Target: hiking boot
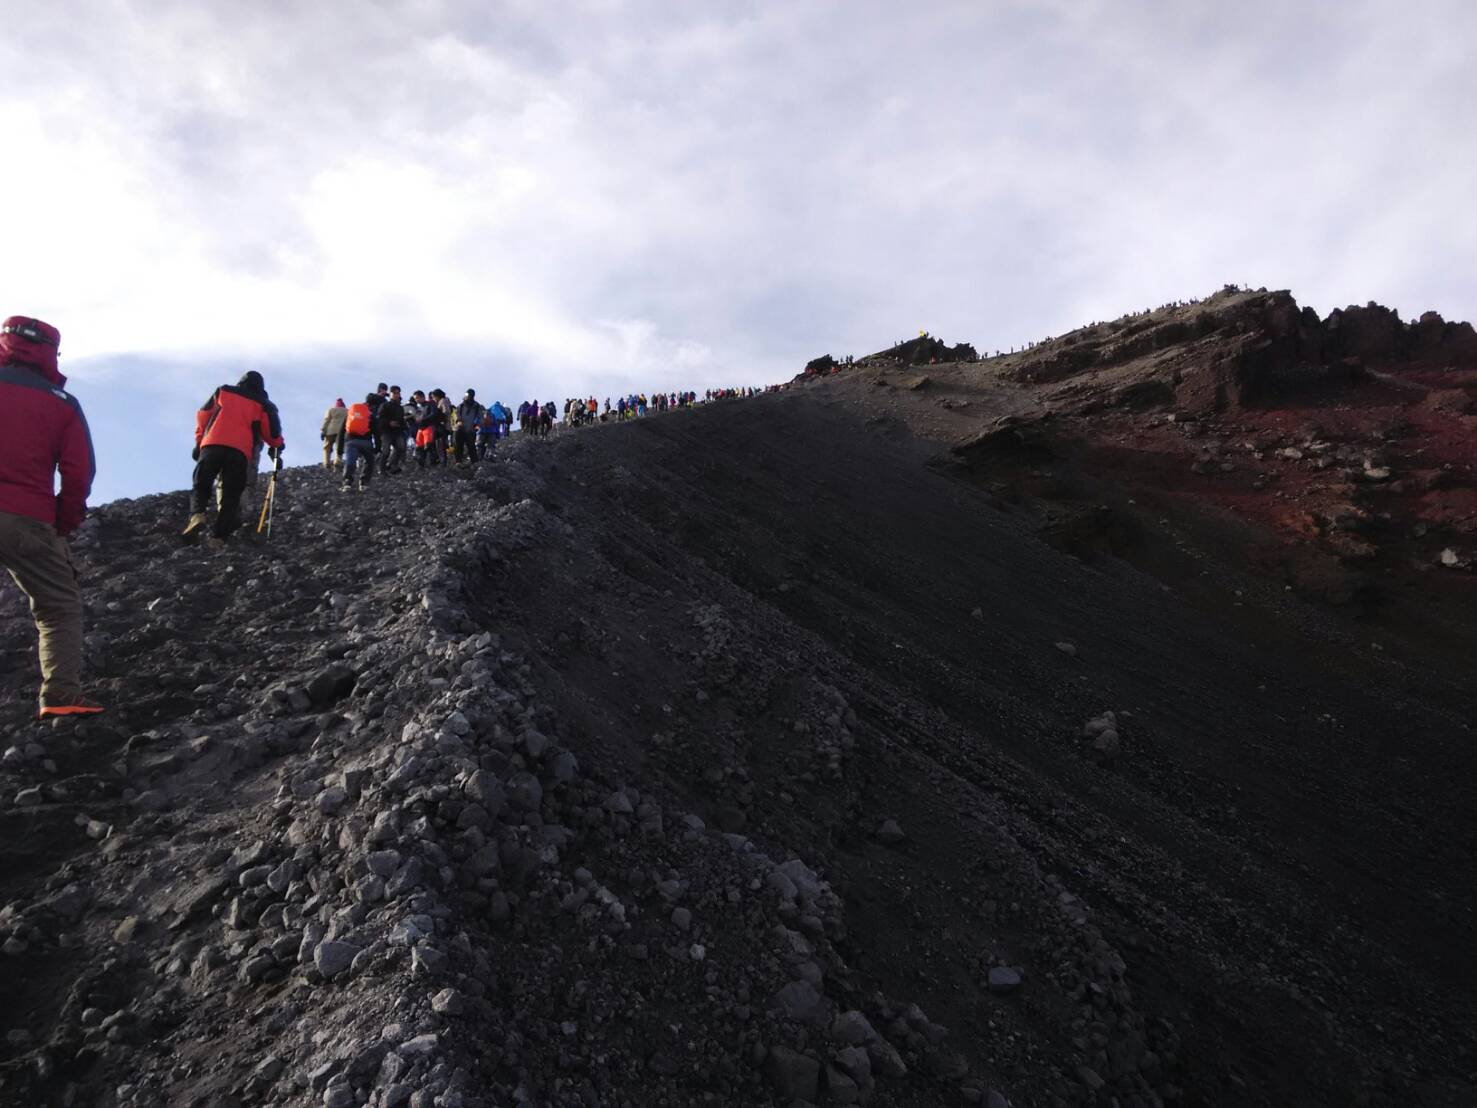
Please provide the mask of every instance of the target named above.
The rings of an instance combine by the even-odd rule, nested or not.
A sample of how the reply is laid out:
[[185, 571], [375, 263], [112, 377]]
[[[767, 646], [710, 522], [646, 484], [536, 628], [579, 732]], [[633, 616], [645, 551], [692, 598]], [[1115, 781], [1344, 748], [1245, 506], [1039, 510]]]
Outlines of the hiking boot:
[[208, 517], [206, 513], [201, 512], [192, 514], [182, 534], [182, 538], [187, 541], [193, 541], [199, 538], [199, 533], [208, 521]]
[[78, 696], [66, 702], [50, 703], [43, 699], [40, 705], [38, 718], [44, 719], [97, 714], [105, 710], [103, 706], [86, 697]]

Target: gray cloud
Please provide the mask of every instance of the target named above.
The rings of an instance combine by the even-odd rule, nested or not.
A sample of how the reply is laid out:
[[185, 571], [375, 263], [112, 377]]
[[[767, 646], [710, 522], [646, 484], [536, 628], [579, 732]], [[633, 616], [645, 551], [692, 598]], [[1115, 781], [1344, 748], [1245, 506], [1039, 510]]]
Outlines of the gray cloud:
[[11, 223], [0, 301], [61, 324], [80, 392], [118, 387], [102, 368], [123, 363], [190, 366], [191, 395], [248, 360], [330, 393], [337, 365], [403, 365], [405, 383], [477, 373], [479, 390], [512, 383], [561, 396], [597, 378], [642, 387], [680, 371], [697, 386], [785, 376], [813, 353], [865, 352], [921, 327], [993, 349], [1234, 281], [1290, 288], [1320, 310], [1376, 297], [1403, 310], [1470, 315], [1477, 162], [1465, 150], [1477, 112], [1477, 82], [1465, 53], [1477, 30], [1477, 8], [1458, 2], [1210, 5], [1158, 3], [839, 4], [469, 3], [409, 0], [372, 5], [75, 3], [27, 9], [27, 33], [1, 42], [0, 126], [25, 153], [0, 187]]

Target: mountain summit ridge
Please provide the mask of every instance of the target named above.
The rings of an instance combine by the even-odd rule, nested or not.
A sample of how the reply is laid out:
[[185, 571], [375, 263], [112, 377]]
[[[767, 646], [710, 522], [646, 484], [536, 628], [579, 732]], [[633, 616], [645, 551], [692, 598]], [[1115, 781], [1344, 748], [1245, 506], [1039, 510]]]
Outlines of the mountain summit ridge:
[[[864, 363], [780, 392], [509, 444], [474, 471], [418, 470], [350, 494], [316, 466], [285, 471], [272, 541], [245, 534], [220, 550], [178, 546], [184, 493], [105, 504], [84, 526], [74, 550], [88, 605], [88, 664], [107, 716], [58, 728], [31, 721], [35, 660], [26, 611], [5, 593], [0, 804], [5, 885], [0, 912], [0, 993], [13, 1001], [0, 1067], [0, 1101], [108, 1106], [207, 1105], [795, 1104], [1467, 1104], [1474, 1068], [1471, 695], [1461, 655], [1417, 625], [1352, 611], [1225, 555], [1214, 499], [1229, 495], [1254, 436], [1169, 402], [1100, 406], [1072, 380], [1021, 381], [1005, 360], [919, 366]], [[1153, 460], [1169, 485], [1154, 504], [1132, 503], [1118, 477]], [[1312, 465], [1337, 447], [1274, 463], [1311, 485], [1355, 464]], [[1328, 386], [1357, 393], [1411, 392], [1369, 377]], [[1458, 591], [1471, 575], [1441, 568], [1431, 587]]]

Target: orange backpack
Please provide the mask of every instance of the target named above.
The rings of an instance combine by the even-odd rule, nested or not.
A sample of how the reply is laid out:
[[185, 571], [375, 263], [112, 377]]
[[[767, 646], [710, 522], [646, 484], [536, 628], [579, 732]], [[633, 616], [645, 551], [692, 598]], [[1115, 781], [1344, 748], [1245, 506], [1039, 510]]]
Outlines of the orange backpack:
[[363, 402], [349, 406], [346, 422], [346, 434], [353, 436], [363, 436], [369, 434], [371, 417], [369, 406]]

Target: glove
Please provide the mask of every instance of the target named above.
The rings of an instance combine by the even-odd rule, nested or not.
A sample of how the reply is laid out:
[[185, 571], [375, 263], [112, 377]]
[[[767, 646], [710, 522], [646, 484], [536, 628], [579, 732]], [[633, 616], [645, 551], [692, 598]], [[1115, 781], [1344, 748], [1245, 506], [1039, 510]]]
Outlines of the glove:
[[198, 462], [200, 458], [200, 447], [197, 445], [192, 451], [192, 461]]

